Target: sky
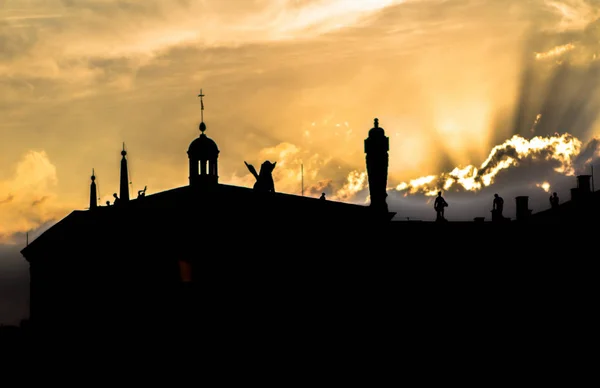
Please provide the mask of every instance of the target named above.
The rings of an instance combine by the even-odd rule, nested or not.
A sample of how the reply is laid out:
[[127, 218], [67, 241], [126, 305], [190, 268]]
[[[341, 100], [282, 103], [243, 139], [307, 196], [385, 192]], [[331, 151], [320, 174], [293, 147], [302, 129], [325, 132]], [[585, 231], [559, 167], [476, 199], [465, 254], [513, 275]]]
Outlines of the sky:
[[220, 182], [251, 187], [254, 181], [243, 161], [259, 166], [265, 160], [278, 161], [274, 174], [276, 191], [301, 194], [304, 167], [304, 194], [317, 197], [324, 191], [330, 200], [369, 204], [363, 142], [376, 117], [390, 139], [388, 205], [399, 219], [435, 219], [431, 195], [442, 189], [449, 206], [445, 216], [450, 220], [470, 220], [478, 216], [488, 217], [494, 192], [505, 198], [505, 215], [514, 216], [514, 196], [528, 195], [533, 212], [547, 209], [549, 193], [555, 191], [566, 201], [577, 174], [589, 173], [596, 159], [600, 121], [600, 0], [66, 0], [0, 0], [0, 272], [27, 269], [19, 252], [29, 231], [30, 240], [73, 210], [88, 207], [90, 174], [96, 172], [100, 204], [118, 192], [120, 152], [124, 142], [128, 153], [132, 196], [147, 185], [147, 195], [188, 184], [187, 146], [199, 135], [200, 105], [197, 95], [204, 90], [206, 134], [216, 141], [221, 151], [219, 161]]

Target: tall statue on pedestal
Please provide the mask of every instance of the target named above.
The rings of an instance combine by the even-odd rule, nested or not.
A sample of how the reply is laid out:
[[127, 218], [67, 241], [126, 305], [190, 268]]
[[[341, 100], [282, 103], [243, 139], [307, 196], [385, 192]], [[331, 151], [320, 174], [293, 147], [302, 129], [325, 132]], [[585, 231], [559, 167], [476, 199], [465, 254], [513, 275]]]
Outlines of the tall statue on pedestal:
[[389, 157], [388, 153], [389, 149], [389, 138], [386, 136], [383, 128], [379, 127], [379, 122], [376, 117], [374, 120], [374, 126], [369, 132], [368, 137], [364, 142], [364, 149], [366, 156], [366, 160], [370, 198], [370, 206], [378, 212], [385, 213], [389, 212], [386, 200], [387, 196], [387, 184]]

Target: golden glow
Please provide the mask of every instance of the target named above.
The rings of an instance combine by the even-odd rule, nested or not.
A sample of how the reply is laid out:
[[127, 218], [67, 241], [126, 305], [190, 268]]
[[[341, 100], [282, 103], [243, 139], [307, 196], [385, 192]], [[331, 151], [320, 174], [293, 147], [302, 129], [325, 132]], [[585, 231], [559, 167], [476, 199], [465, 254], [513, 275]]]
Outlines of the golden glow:
[[[127, 143], [132, 195], [147, 185], [149, 194], [188, 184], [186, 148], [198, 134], [199, 104], [196, 95], [201, 87], [205, 93], [207, 133], [220, 146], [219, 182], [252, 187], [254, 179], [243, 164], [244, 160], [258, 168], [265, 159], [278, 163], [273, 173], [277, 192], [317, 197], [325, 191], [327, 199], [363, 203], [368, 191], [363, 141], [376, 116], [390, 138], [389, 186], [403, 194], [422, 193], [434, 196], [438, 189], [476, 191], [493, 184], [495, 177], [530, 156], [546, 160], [562, 174], [572, 174], [575, 151], [596, 132], [585, 126], [590, 112], [597, 112], [598, 94], [581, 95], [593, 81], [581, 82], [591, 61], [600, 52], [599, 37], [591, 24], [599, 15], [599, 8], [580, 0], [465, 2], [460, 8], [453, 2], [418, 0], [229, 0], [225, 1], [7, 0], [0, 9], [0, 86], [0, 241], [14, 241], [12, 234], [26, 231], [88, 206], [90, 174], [95, 167], [101, 206], [119, 189], [120, 145]], [[560, 117], [563, 112], [579, 106], [585, 101], [587, 113], [575, 112], [577, 117]], [[557, 77], [575, 64], [580, 67], [563, 83]], [[534, 125], [514, 128], [515, 116]], [[524, 78], [532, 73], [531, 87], [525, 91]], [[546, 178], [534, 177], [530, 187]], [[554, 132], [574, 134], [547, 137]], [[515, 152], [499, 155], [511, 146]]]
[[544, 183], [537, 183], [536, 186], [540, 188], [546, 192], [550, 192], [551, 187], [550, 183], [546, 182], [542, 182]]
[[441, 139], [440, 143], [446, 153], [452, 158], [453, 162], [458, 164], [468, 162], [468, 155], [474, 152], [479, 156], [483, 156], [482, 152], [487, 146], [491, 129], [491, 123], [492, 113], [489, 100], [482, 91], [474, 91], [471, 98], [461, 101], [456, 94], [434, 98], [437, 102], [433, 120], [438, 134], [437, 138]]
[[[435, 137], [429, 134], [421, 127], [413, 123], [394, 122], [386, 123], [386, 127], [392, 129], [389, 134], [391, 147], [390, 153], [392, 156], [389, 161], [390, 180], [396, 180], [396, 175], [403, 176], [420, 174], [422, 171], [431, 169], [436, 167], [436, 160], [423, 150], [430, 146]], [[402, 128], [402, 132], [398, 131]]]

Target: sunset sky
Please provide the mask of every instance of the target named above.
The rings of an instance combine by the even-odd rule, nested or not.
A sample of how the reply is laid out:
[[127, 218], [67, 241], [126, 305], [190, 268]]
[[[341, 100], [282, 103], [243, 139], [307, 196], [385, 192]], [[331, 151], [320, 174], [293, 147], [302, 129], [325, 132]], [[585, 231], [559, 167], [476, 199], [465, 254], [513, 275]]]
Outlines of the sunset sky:
[[[187, 146], [199, 134], [200, 106], [197, 94], [203, 88], [207, 133], [220, 147], [219, 171], [221, 183], [251, 186], [254, 180], [242, 162], [258, 165], [267, 159], [278, 162], [274, 175], [277, 191], [301, 194], [300, 164], [304, 164], [305, 194], [317, 196], [324, 190], [330, 199], [361, 203], [367, 201], [363, 141], [376, 116], [390, 138], [389, 205], [401, 217], [432, 219], [436, 216], [427, 193], [443, 187], [450, 206], [445, 216], [456, 220], [488, 215], [494, 191], [505, 197], [509, 214], [516, 195], [530, 195], [533, 211], [548, 208], [548, 191], [557, 191], [567, 201], [576, 174], [587, 170], [597, 154], [595, 137], [600, 131], [600, 64], [600, 0], [26, 0], [0, 0], [0, 245], [0, 254], [22, 245], [24, 232], [36, 233], [74, 210], [88, 207], [90, 174], [95, 169], [102, 204], [118, 191], [120, 151], [124, 141], [128, 152], [132, 194], [147, 185], [148, 194], [188, 184]], [[470, 164], [479, 170], [475, 180]]]

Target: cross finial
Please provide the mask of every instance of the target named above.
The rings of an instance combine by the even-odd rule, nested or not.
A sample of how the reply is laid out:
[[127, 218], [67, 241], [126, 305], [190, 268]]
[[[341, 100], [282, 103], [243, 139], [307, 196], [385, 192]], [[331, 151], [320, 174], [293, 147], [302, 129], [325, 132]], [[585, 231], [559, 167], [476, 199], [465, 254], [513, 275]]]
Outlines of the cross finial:
[[203, 93], [202, 89], [200, 89], [200, 94], [197, 96], [200, 98], [201, 108], [201, 122], [203, 122], [203, 111], [204, 109], [203, 98], [205, 95]]

